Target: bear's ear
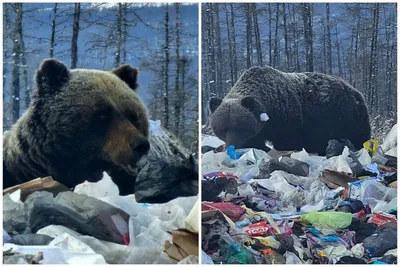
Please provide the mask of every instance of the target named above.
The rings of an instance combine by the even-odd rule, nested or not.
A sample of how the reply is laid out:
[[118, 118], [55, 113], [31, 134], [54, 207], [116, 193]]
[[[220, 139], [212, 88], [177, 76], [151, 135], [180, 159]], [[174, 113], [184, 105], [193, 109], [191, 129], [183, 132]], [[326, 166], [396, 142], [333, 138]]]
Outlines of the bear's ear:
[[219, 107], [222, 102], [222, 99], [214, 97], [212, 97], [209, 101], [209, 109], [212, 114], [218, 107]]
[[253, 97], [251, 96], [247, 96], [241, 99], [241, 105], [246, 108], [252, 111], [256, 111], [259, 107], [258, 101]]
[[56, 93], [58, 91], [69, 81], [70, 77], [70, 72], [67, 67], [61, 62], [54, 59], [45, 59], [41, 64], [39, 68], [36, 73], [36, 77], [35, 78], [39, 97], [42, 96]]
[[131, 89], [136, 90], [138, 87], [137, 81], [138, 71], [139, 73], [138, 69], [134, 68], [131, 66], [127, 64], [124, 64], [117, 68], [112, 70], [112, 72], [128, 85]]

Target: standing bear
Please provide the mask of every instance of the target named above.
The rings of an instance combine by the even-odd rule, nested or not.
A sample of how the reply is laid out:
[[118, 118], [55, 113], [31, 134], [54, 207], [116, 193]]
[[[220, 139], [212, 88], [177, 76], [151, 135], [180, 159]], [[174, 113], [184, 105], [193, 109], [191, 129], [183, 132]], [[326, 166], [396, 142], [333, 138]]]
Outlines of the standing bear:
[[225, 141], [227, 146], [233, 145], [237, 148], [256, 148], [266, 150], [265, 141], [271, 141], [275, 149], [284, 151], [305, 149], [308, 153], [317, 153], [324, 156], [329, 139], [347, 139], [353, 143], [356, 149], [360, 149], [365, 141], [370, 140], [371, 134], [368, 111], [362, 94], [345, 81], [339, 78], [319, 73], [285, 73], [271, 67], [252, 67], [243, 73], [231, 90], [224, 99], [211, 98], [209, 102], [210, 118], [211, 127], [216, 136]]
[[37, 90], [28, 109], [10, 130], [4, 133], [3, 144], [3, 187], [5, 188], [40, 177], [51, 176], [61, 183], [71, 188], [84, 181], [95, 182], [101, 180], [104, 170], [108, 172], [114, 182], [119, 188], [121, 195], [129, 194], [134, 192], [135, 178], [137, 174], [136, 166], [138, 161], [148, 152], [150, 145], [148, 140], [149, 132], [149, 122], [146, 109], [136, 92], [138, 70], [128, 65], [123, 65], [109, 72], [105, 71], [82, 69], [69, 70], [64, 64], [53, 59], [43, 61], [35, 76]]

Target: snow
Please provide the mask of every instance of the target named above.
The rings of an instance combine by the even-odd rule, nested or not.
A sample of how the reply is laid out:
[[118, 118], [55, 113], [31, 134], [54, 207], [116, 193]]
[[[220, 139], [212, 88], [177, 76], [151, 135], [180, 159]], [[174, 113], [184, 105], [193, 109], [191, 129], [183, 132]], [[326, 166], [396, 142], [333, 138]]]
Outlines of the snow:
[[161, 125], [161, 121], [159, 120], [153, 121], [155, 120], [150, 120], [150, 134], [153, 136], [164, 136], [166, 135], [164, 131], [162, 130]]

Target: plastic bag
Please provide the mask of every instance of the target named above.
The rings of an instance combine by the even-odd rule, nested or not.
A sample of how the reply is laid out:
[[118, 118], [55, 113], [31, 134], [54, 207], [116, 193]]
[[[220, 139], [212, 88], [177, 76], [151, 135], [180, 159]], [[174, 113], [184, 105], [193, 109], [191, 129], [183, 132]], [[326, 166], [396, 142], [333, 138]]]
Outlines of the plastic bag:
[[227, 148], [226, 152], [230, 159], [235, 160], [239, 159], [244, 153], [242, 152], [235, 151], [235, 147], [234, 145], [231, 145]]
[[306, 197], [305, 196], [305, 200], [307, 204], [312, 206], [317, 204], [318, 203], [322, 200], [326, 199], [329, 193], [330, 192], [328, 188], [324, 183], [319, 180], [315, 180], [312, 184], [311, 183], [310, 190], [305, 193]]
[[63, 225], [67, 227], [72, 228], [83, 234], [91, 235], [100, 239], [106, 240], [118, 243], [125, 243], [129, 242], [128, 237], [128, 221], [129, 215], [123, 211], [97, 199], [85, 195], [81, 195], [71, 192], [65, 192], [61, 193], [53, 200], [53, 193], [45, 192], [33, 192], [26, 200], [24, 204], [24, 213], [19, 215], [26, 220], [25, 224], [19, 229], [21, 233], [33, 233], [46, 226], [54, 224], [59, 225]]
[[324, 224], [334, 229], [342, 229], [346, 228], [351, 224], [352, 220], [352, 214], [348, 213], [340, 212], [318, 212], [312, 211], [311, 213], [305, 214], [301, 216], [302, 220], [308, 223], [314, 224], [315, 223], [320, 224]]
[[[13, 251], [25, 254], [36, 254], [40, 252], [43, 253], [43, 259], [39, 264], [77, 264], [81, 265], [86, 264], [107, 264], [103, 256], [93, 252], [90, 248], [85, 251], [74, 251], [66, 249], [62, 247], [52, 246], [53, 245], [45, 246], [20, 246], [13, 244], [6, 244], [3, 246], [3, 250], [13, 249]], [[62, 244], [56, 244], [61, 245]]]
[[196, 160], [191, 156], [187, 159], [182, 160], [162, 158], [154, 155], [150, 155], [146, 158], [144, 166], [139, 171], [135, 185], [135, 193], [136, 201], [140, 203], [164, 203], [176, 198], [179, 197], [193, 196], [198, 194], [198, 170]]
[[342, 172], [350, 174], [353, 174], [353, 172], [349, 164], [350, 163], [352, 162], [352, 159], [348, 157], [350, 154], [348, 147], [347, 146], [343, 149], [343, 153], [341, 155], [332, 157], [328, 159], [328, 166], [325, 168], [328, 169], [340, 172]]
[[345, 146], [345, 144], [341, 143], [338, 141], [333, 139], [328, 141], [328, 145], [326, 149], [326, 158], [328, 158], [328, 159], [332, 157], [341, 155]]
[[355, 155], [357, 156], [358, 160], [362, 166], [365, 166], [371, 164], [372, 160], [372, 159], [368, 152], [365, 148], [362, 148], [362, 149], [356, 152]]
[[210, 256], [208, 255], [202, 250], [201, 254], [201, 258], [202, 260], [201, 264], [214, 264], [214, 263]]
[[391, 149], [397, 146], [397, 124], [395, 124], [387, 135], [381, 147], [384, 153], [388, 152]]
[[75, 187], [74, 192], [78, 194], [82, 194], [93, 197], [99, 199], [102, 197], [109, 196], [117, 196], [119, 195], [119, 191], [118, 186], [114, 183], [109, 175], [105, 172], [103, 174], [103, 179], [98, 182], [94, 183], [93, 183], [86, 181], [84, 183], [80, 184]]
[[397, 247], [397, 228], [386, 227], [380, 226], [375, 232], [375, 233], [363, 240], [363, 245], [365, 249], [365, 252], [370, 258], [383, 256], [388, 250], [393, 249]]
[[269, 165], [268, 171], [271, 173], [277, 170], [281, 170], [286, 172], [292, 174], [300, 176], [308, 176], [309, 172], [309, 165], [306, 163], [293, 158], [287, 157], [275, 157], [270, 159], [268, 163]]
[[286, 251], [284, 255], [286, 263], [287, 264], [303, 264], [303, 262], [296, 256], [297, 255], [291, 252], [287, 251]]
[[47, 245], [54, 239], [51, 237], [46, 235], [38, 234], [23, 234], [19, 235], [16, 235], [5, 243], [12, 243], [18, 245], [28, 245], [26, 246], [33, 245]]
[[[387, 187], [380, 183], [375, 180], [371, 180], [369, 181], [365, 181], [365, 182], [361, 184], [360, 196], [360, 200], [365, 204], [369, 204], [373, 210], [379, 201], [384, 201], [387, 203], [391, 202], [393, 199], [397, 197], [397, 189], [395, 188], [391, 188]], [[381, 208], [382, 204], [380, 204]]]

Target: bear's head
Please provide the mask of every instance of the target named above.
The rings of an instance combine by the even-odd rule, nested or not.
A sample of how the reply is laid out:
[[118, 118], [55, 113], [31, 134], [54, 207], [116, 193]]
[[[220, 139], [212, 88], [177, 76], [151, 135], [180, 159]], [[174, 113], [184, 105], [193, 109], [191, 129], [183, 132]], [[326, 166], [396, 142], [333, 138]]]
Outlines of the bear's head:
[[251, 96], [246, 96], [241, 98], [225, 98], [224, 100], [214, 97], [210, 99], [209, 104], [210, 117], [209, 118], [211, 127], [216, 136], [225, 142], [227, 146], [233, 145], [237, 148], [242, 148], [246, 141], [255, 136], [260, 132], [266, 122], [259, 117], [263, 112], [262, 104], [258, 100]]
[[128, 65], [123, 65], [109, 72], [105, 71], [81, 69], [70, 70], [62, 63], [53, 59], [44, 60], [36, 74], [36, 82], [37, 90], [30, 108], [31, 117], [29, 121], [31, 128], [36, 130], [35, 138], [41, 152], [38, 162], [40, 162], [40, 157], [45, 157], [50, 160], [50, 172], [57, 180], [61, 179], [66, 186], [73, 186], [86, 180], [94, 182], [102, 178], [103, 172], [113, 168], [123, 169], [129, 174], [136, 175], [136, 163], [148, 152], [150, 145], [148, 140], [149, 134], [149, 123], [147, 111], [136, 92], [138, 70]]

